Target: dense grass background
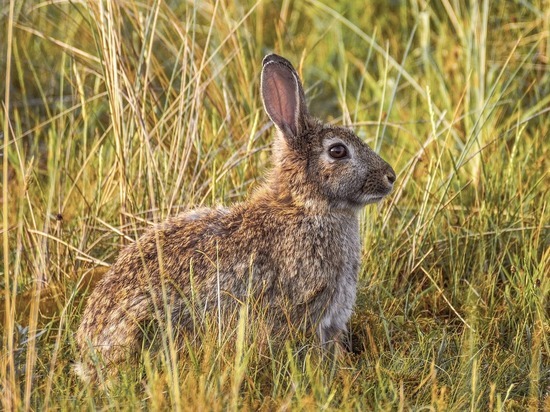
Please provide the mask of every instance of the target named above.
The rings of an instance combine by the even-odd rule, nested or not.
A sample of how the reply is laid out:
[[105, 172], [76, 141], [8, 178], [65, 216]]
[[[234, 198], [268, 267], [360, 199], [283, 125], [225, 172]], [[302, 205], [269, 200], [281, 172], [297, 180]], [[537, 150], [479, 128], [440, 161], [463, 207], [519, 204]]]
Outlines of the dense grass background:
[[[549, 217], [550, 95], [550, 1], [317, 1], [150, 1], [11, 1], [0, 4], [0, 57], [2, 196], [1, 358], [0, 381], [4, 409], [145, 408], [197, 410], [247, 409], [348, 410], [497, 410], [550, 409], [550, 221]], [[335, 123], [350, 125], [393, 166], [398, 174], [397, 189], [383, 205], [366, 208], [362, 224], [364, 251], [356, 312], [350, 325], [352, 350], [332, 364], [318, 359], [316, 348], [288, 346], [288, 353], [258, 360], [253, 346], [233, 346], [206, 339], [202, 347], [190, 349], [176, 362], [169, 350], [160, 359], [144, 360], [137, 377], [130, 375], [109, 393], [85, 386], [70, 373], [70, 361], [76, 357], [73, 338], [87, 290], [113, 260], [121, 246], [135, 239], [149, 225], [188, 207], [240, 201], [258, 185], [268, 165], [272, 129], [263, 112], [258, 89], [261, 58], [272, 50], [289, 58], [301, 73], [314, 114]]]

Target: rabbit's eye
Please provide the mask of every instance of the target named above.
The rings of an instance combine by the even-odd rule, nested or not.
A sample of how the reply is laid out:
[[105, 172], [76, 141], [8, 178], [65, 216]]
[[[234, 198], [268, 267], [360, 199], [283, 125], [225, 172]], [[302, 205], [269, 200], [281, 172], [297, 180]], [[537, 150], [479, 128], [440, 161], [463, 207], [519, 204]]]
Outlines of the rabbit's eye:
[[340, 144], [337, 144], [329, 148], [329, 154], [332, 158], [339, 159], [346, 157], [348, 153], [347, 149], [344, 145]]

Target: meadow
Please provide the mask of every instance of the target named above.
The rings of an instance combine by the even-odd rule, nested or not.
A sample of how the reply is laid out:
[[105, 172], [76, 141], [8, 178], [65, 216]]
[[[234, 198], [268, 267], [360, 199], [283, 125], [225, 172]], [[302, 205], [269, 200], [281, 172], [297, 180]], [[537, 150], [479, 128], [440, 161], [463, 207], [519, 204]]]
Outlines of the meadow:
[[[39, 1], [11, 0], [0, 3], [0, 126], [2, 251], [0, 261], [0, 310], [1, 322], [0, 389], [3, 410], [344, 410], [422, 410], [453, 411], [550, 410], [550, 0], [501, 1], [410, 0], [338, 2], [334, 0], [274, 1], [205, 0]], [[76, 353], [74, 336], [87, 294], [125, 244], [132, 242], [149, 226], [190, 207], [237, 203], [256, 189], [269, 167], [273, 128], [263, 110], [258, 86], [262, 57], [273, 51], [291, 60], [302, 77], [312, 113], [332, 123], [349, 126], [395, 168], [397, 179], [393, 193], [379, 205], [365, 207], [361, 220], [363, 250], [357, 301], [349, 329], [349, 349], [332, 362], [324, 360], [314, 342], [299, 345], [289, 342], [284, 352], [263, 359], [240, 338], [247, 324], [241, 322], [235, 338], [221, 341], [214, 331], [199, 346], [177, 353], [168, 344], [157, 358], [147, 357], [107, 392], [81, 382], [70, 372]]]

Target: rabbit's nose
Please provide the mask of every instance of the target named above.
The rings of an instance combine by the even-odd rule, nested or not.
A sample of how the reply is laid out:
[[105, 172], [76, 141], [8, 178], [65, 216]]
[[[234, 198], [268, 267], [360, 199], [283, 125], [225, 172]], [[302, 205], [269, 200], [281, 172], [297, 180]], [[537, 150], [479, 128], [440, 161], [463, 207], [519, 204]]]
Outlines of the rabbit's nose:
[[396, 179], [396, 175], [394, 171], [390, 165], [388, 164], [387, 163], [384, 171], [384, 175], [386, 179], [388, 184], [391, 186], [393, 185]]

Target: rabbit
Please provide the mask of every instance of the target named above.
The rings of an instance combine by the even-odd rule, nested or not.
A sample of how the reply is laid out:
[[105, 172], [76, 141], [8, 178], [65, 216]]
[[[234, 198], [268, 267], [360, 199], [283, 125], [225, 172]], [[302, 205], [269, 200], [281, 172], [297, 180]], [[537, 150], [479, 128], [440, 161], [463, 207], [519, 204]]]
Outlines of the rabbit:
[[98, 380], [97, 358], [105, 373], [112, 373], [130, 355], [138, 355], [146, 337], [142, 326], [154, 321], [163, 328], [162, 319], [170, 319], [175, 326], [184, 331], [193, 327], [191, 305], [203, 312], [215, 313], [223, 324], [248, 297], [253, 297], [265, 315], [269, 336], [287, 336], [294, 327], [324, 346], [337, 340], [345, 330], [355, 302], [361, 251], [359, 228], [359, 213], [365, 205], [378, 202], [391, 192], [396, 176], [393, 168], [374, 152], [349, 129], [323, 123], [309, 114], [300, 78], [290, 62], [275, 54], [269, 54], [262, 61], [261, 92], [265, 111], [277, 129], [272, 156], [273, 166], [262, 186], [245, 201], [228, 208], [202, 208], [182, 213], [149, 230], [135, 242], [122, 250], [118, 258], [88, 298], [76, 336], [80, 359], [74, 370], [85, 381]]

